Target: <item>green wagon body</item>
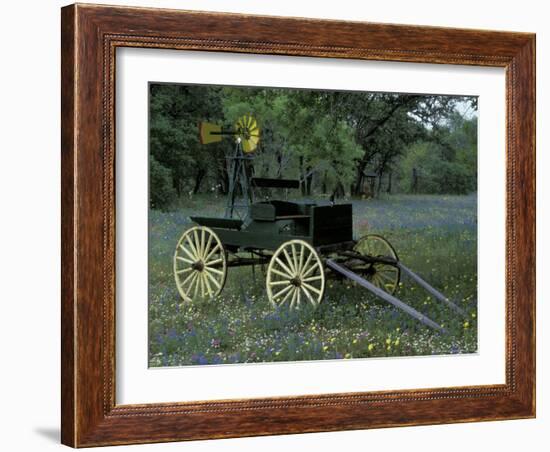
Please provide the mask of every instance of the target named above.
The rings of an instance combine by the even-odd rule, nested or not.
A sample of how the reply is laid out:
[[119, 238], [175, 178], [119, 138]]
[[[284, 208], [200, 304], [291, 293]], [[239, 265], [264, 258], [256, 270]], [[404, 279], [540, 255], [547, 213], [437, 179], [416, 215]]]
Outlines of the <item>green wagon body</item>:
[[195, 223], [211, 228], [220, 238], [225, 247], [234, 251], [263, 250], [273, 251], [285, 242], [295, 239], [300, 239], [317, 248], [329, 248], [340, 244], [344, 247], [353, 240], [352, 204], [348, 204], [321, 206], [310, 203], [295, 203], [283, 201], [267, 201], [252, 204], [250, 210], [250, 218], [246, 221], [232, 219], [201, 217], [190, 217]]

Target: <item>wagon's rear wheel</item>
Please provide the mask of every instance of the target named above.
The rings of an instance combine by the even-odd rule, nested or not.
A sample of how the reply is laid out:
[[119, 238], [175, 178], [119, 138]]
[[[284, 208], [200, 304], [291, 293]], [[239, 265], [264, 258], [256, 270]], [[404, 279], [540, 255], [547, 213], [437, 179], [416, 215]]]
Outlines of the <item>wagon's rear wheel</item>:
[[202, 226], [195, 226], [185, 231], [178, 242], [174, 255], [173, 268], [177, 288], [182, 298], [188, 302], [198, 298], [208, 298], [216, 296], [222, 291], [227, 275], [227, 266], [225, 250], [217, 234], [209, 228]]
[[325, 287], [325, 278], [323, 264], [318, 254], [313, 247], [303, 240], [291, 240], [284, 243], [276, 250], [271, 259], [267, 270], [266, 281], [268, 298], [274, 306], [287, 306], [291, 309], [298, 308], [305, 303], [317, 307], [323, 298]]
[[[356, 270], [361, 270], [361, 272], [369, 282], [393, 295], [397, 289], [400, 281], [400, 267], [386, 262], [376, 261], [372, 263], [366, 263], [354, 268]], [[399, 258], [394, 248], [386, 239], [381, 236], [373, 234], [369, 234], [364, 236], [358, 240], [354, 247], [354, 250], [364, 256], [375, 258], [384, 258], [398, 262]]]

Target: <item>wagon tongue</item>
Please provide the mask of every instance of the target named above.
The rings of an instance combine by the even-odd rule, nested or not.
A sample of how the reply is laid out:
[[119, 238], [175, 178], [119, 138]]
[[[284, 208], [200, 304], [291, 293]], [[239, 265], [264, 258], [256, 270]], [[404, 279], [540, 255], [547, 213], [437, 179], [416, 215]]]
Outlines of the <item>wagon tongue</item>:
[[446, 334], [446, 330], [426, 316], [400, 300], [377, 287], [373, 284], [347, 268], [337, 263], [330, 259], [326, 259], [326, 265], [333, 270], [354, 281], [389, 303], [405, 312], [425, 325], [438, 331]]

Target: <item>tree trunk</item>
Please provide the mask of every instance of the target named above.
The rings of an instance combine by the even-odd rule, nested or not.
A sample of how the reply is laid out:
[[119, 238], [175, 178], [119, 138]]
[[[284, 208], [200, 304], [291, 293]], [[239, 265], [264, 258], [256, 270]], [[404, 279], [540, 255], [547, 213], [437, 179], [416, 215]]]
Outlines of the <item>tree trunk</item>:
[[307, 167], [306, 170], [306, 175], [307, 173], [306, 180], [306, 196], [310, 196], [311, 194], [312, 185], [313, 179], [313, 173], [310, 171], [312, 170], [311, 167]]
[[216, 170], [218, 194], [222, 195], [226, 195], [228, 192], [228, 180], [227, 167], [224, 161], [217, 160]]
[[352, 186], [352, 192], [351, 194], [356, 196], [361, 194], [364, 181], [364, 170], [367, 164], [361, 161], [357, 164], [356, 173], [356, 178], [354, 183]]
[[181, 188], [180, 179], [175, 177], [173, 179], [173, 186], [176, 191], [178, 198], [181, 196]]
[[389, 194], [391, 194], [392, 188], [392, 171], [390, 171], [388, 175], [388, 184], [386, 192]]
[[199, 192], [201, 184], [207, 172], [203, 169], [199, 169], [197, 172], [195, 179], [195, 182], [193, 190], [193, 194], [197, 194]]
[[341, 181], [338, 181], [334, 190], [335, 198], [341, 198], [345, 197], [345, 189]]
[[378, 176], [377, 194], [376, 196], [379, 197], [381, 189], [382, 183], [383, 174], [381, 171]]
[[303, 168], [303, 160], [304, 160], [303, 156], [299, 156], [299, 165], [300, 183], [300, 187], [302, 196], [305, 196], [306, 192], [306, 183], [305, 176]]

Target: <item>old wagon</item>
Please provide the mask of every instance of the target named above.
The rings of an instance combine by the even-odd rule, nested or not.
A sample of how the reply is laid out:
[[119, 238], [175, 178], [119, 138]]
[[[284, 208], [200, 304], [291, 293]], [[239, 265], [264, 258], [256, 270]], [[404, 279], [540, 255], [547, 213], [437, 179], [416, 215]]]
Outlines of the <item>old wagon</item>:
[[[395, 250], [388, 240], [378, 234], [368, 234], [354, 240], [353, 221], [353, 205], [349, 203], [292, 202], [287, 200], [270, 199], [254, 202], [254, 190], [285, 190], [299, 188], [299, 180], [263, 178], [249, 178], [246, 163], [259, 140], [259, 128], [253, 119], [244, 116], [237, 124], [234, 131], [223, 131], [218, 126], [201, 125], [201, 142], [206, 143], [224, 135], [236, 136], [236, 152], [229, 160], [230, 185], [225, 218], [191, 216], [194, 225], [184, 231], [176, 246], [173, 263], [174, 276], [179, 293], [185, 301], [218, 296], [223, 290], [229, 269], [233, 267], [261, 265], [267, 267], [265, 274], [265, 285], [268, 298], [274, 307], [297, 309], [307, 304], [316, 307], [323, 301], [327, 279], [350, 279], [430, 327], [443, 332], [442, 327], [395, 296], [402, 274], [407, 275], [441, 301], [463, 316], [463, 311], [437, 290], [401, 263]], [[245, 209], [241, 219], [236, 215], [238, 190]]]

